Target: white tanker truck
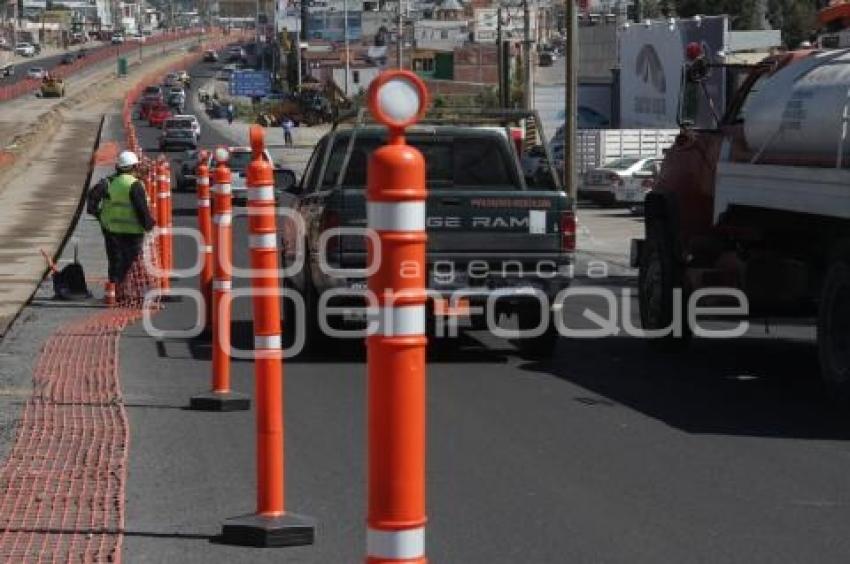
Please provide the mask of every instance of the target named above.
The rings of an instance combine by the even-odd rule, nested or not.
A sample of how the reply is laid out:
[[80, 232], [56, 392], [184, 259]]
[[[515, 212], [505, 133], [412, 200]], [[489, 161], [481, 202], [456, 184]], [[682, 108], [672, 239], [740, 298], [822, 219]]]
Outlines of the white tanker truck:
[[[633, 242], [632, 263], [639, 268], [639, 300], [643, 327], [660, 331], [670, 326], [694, 292], [707, 288], [733, 288], [745, 294], [750, 316], [774, 318], [792, 316], [816, 317], [821, 375], [831, 391], [844, 400], [850, 400], [850, 126], [850, 50], [805, 50], [770, 58], [751, 69], [714, 130], [691, 130], [682, 115], [683, 130], [666, 156], [654, 190], [647, 196], [645, 239]], [[685, 66], [682, 108], [710, 72], [730, 72], [707, 63], [696, 46], [689, 46], [690, 63]], [[660, 341], [669, 345], [688, 342], [687, 326], [678, 335], [671, 333]]]

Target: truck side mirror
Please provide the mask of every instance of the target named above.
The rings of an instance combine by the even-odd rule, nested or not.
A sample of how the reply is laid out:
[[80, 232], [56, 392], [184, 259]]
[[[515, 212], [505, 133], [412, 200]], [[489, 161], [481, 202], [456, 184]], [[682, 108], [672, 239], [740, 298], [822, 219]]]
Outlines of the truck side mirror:
[[297, 180], [297, 176], [293, 170], [285, 168], [276, 168], [274, 171], [275, 187], [279, 190], [287, 193], [294, 194], [300, 193], [300, 186]]

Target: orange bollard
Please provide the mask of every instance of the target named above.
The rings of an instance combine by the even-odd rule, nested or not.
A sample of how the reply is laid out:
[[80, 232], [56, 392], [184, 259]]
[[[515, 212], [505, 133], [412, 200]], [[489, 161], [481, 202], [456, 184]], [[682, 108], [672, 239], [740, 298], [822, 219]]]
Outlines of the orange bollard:
[[314, 543], [315, 521], [311, 518], [285, 511], [284, 500], [283, 368], [277, 246], [276, 211], [274, 188], [273, 166], [262, 156], [265, 146], [263, 129], [256, 125], [251, 127], [250, 136], [252, 151], [252, 160], [247, 169], [251, 286], [253, 293], [255, 393], [257, 409], [256, 421], [257, 445], [257, 512], [229, 519], [223, 525], [222, 536], [225, 543], [265, 547], [306, 545]]
[[165, 210], [164, 215], [166, 220], [165, 247], [163, 255], [163, 264], [166, 271], [170, 277], [174, 267], [173, 260], [173, 212], [171, 184], [171, 173], [170, 164], [167, 157], [163, 157], [164, 169], [164, 173], [162, 179], [164, 183], [164, 187], [163, 191], [166, 195], [163, 202], [165, 206]]
[[104, 303], [106, 306], [113, 307], [117, 305], [116, 290], [116, 284], [113, 282], [106, 282], [104, 286]]
[[156, 215], [158, 234], [158, 242], [160, 262], [159, 266], [161, 270], [160, 281], [160, 286], [163, 296], [167, 296], [170, 290], [170, 271], [167, 266], [166, 254], [168, 230], [167, 206], [166, 201], [170, 196], [167, 185], [166, 174], [167, 174], [164, 163], [164, 159], [161, 155], [156, 164], [156, 180], [157, 194]]
[[200, 291], [204, 301], [205, 315], [205, 327], [210, 330], [212, 323], [212, 297], [213, 263], [212, 216], [211, 209], [209, 168], [207, 163], [209, 156], [206, 151], [200, 151], [196, 173], [198, 220], [198, 228], [202, 242], [200, 250], [203, 254], [203, 263], [199, 281]]
[[205, 411], [233, 411], [250, 409], [250, 400], [247, 396], [233, 392], [230, 386], [231, 310], [232, 274], [232, 207], [231, 172], [227, 165], [229, 154], [226, 148], [218, 147], [215, 153], [215, 159], [218, 164], [214, 173], [213, 200], [213, 236], [212, 327], [212, 388], [210, 392], [194, 396], [190, 400], [190, 408]]
[[[369, 106], [374, 118], [389, 128], [388, 144], [374, 151], [370, 158], [367, 176], [367, 207], [368, 225], [379, 237], [382, 257], [376, 272], [368, 277], [368, 288], [377, 302], [378, 321], [376, 332], [367, 338], [368, 383], [368, 521], [366, 562], [370, 564], [401, 563], [426, 564], [424, 532], [427, 521], [425, 503], [426, 368], [426, 248], [425, 215], [426, 205], [425, 162], [421, 152], [404, 142], [404, 129], [421, 119], [427, 104], [427, 89], [417, 76], [407, 71], [391, 71], [381, 74], [369, 87]], [[368, 264], [372, 264], [375, 250], [370, 243]]]

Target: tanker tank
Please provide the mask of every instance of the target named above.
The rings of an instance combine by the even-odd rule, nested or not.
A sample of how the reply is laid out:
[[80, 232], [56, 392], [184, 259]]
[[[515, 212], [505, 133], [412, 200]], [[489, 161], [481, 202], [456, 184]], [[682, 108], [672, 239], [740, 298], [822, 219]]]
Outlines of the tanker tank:
[[792, 164], [809, 164], [819, 166], [836, 166], [839, 150], [843, 153], [842, 165], [850, 168], [850, 50], [818, 52], [807, 58], [791, 64], [760, 80], [748, 97], [741, 115], [744, 121], [744, 134], [750, 151], [761, 161]]

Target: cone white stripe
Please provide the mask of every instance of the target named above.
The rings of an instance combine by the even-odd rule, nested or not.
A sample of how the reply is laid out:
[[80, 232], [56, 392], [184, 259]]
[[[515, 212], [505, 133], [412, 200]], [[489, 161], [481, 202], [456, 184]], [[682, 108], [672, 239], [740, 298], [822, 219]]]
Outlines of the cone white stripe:
[[158, 192], [158, 198], [161, 199], [170, 198], [171, 196], [170, 192]]
[[398, 560], [410, 559], [423, 557], [425, 553], [425, 530], [423, 526], [419, 528], [395, 531], [386, 531], [369, 528], [367, 532], [367, 556], [371, 557]]
[[254, 350], [269, 349], [281, 349], [282, 345], [281, 336], [279, 335], [266, 335], [268, 336], [258, 335], [254, 335]]
[[249, 187], [247, 191], [249, 201], [261, 202], [262, 201], [274, 201], [275, 198], [274, 193], [274, 186], [261, 186], [259, 187]]
[[212, 253], [213, 251], [213, 246], [211, 245], [203, 245], [202, 248], [203, 252], [206, 253]]
[[368, 202], [367, 207], [368, 226], [377, 231], [425, 231], [426, 204], [423, 200], [413, 202]]
[[277, 246], [277, 238], [275, 233], [269, 233], [267, 234], [253, 234], [249, 236], [249, 247], [252, 249], [275, 249]]
[[210, 207], [210, 199], [208, 198], [198, 198], [198, 207], [206, 208]]
[[165, 226], [163, 227], [159, 227], [158, 230], [159, 234], [167, 234], [171, 232], [171, 230], [169, 227]]
[[380, 335], [391, 336], [424, 335], [426, 330], [426, 311], [424, 305], [410, 305], [408, 306], [382, 307], [378, 309], [377, 329], [376, 334]]
[[230, 291], [232, 288], [232, 280], [213, 280], [213, 290], [222, 291]]
[[227, 195], [232, 193], [232, 188], [231, 184], [215, 184], [211, 190], [215, 193]]
[[211, 183], [210, 182], [208, 177], [198, 177], [196, 183], [203, 186], [207, 186]]
[[214, 224], [229, 225], [232, 223], [232, 214], [228, 213], [224, 213], [222, 214], [218, 214], [214, 215], [213, 220]]

